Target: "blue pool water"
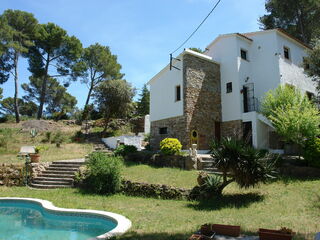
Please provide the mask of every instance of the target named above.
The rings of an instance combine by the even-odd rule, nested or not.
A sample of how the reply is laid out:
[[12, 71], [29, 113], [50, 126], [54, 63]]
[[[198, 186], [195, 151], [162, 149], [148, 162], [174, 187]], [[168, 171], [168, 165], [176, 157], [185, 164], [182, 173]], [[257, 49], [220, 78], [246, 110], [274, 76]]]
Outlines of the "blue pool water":
[[91, 216], [87, 214], [81, 214], [81, 216], [71, 213], [65, 213], [61, 214], [45, 209], [39, 204], [33, 202], [9, 200], [7, 201], [0, 201], [0, 240], [86, 240], [98, 236], [107, 232], [116, 227], [116, 223], [109, 219]]

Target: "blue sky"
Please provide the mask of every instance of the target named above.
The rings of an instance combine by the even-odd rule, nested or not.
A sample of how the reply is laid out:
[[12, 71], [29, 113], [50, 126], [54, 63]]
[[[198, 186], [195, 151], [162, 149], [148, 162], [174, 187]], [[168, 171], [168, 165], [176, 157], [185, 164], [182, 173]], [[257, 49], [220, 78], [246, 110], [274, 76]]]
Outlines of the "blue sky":
[[[139, 90], [147, 81], [168, 63], [170, 53], [183, 42], [209, 12], [218, 0], [89, 0], [1, 0], [0, 9], [1, 14], [5, 9], [18, 9], [33, 13], [40, 23], [54, 22], [67, 31], [69, 35], [75, 35], [82, 43], [86, 47], [97, 42], [110, 47], [113, 54], [117, 55], [126, 80]], [[184, 47], [198, 47], [203, 49], [215, 38], [220, 34], [238, 32], [246, 32], [259, 30], [257, 18], [265, 13], [264, 4], [265, 0], [222, 0], [218, 7], [194, 36]], [[87, 93], [87, 87], [77, 82], [68, 87], [68, 91], [77, 98], [79, 107], [83, 107]], [[27, 62], [23, 59], [19, 67], [20, 83], [28, 82], [29, 75]], [[11, 79], [2, 86], [5, 97], [13, 96], [14, 89], [13, 80]], [[178, 55], [183, 49], [177, 51]], [[20, 96], [24, 94], [21, 89]]]

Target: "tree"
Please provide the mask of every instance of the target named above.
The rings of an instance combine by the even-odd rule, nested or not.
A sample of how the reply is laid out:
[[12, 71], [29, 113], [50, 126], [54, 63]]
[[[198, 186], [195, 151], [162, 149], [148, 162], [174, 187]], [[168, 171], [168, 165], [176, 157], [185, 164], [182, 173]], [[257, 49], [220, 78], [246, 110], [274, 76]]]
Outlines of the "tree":
[[320, 27], [319, 23], [320, 15], [320, 4], [319, 0], [285, 0], [287, 1], [279, 0], [266, 0], [265, 7], [268, 13], [259, 19], [263, 29], [268, 29], [279, 28], [283, 29], [290, 34], [304, 42], [304, 43], [309, 44], [312, 38], [319, 36], [320, 32]]
[[2, 93], [3, 95], [3, 90], [4, 89], [0, 88], [0, 99], [4, 98], [3, 97], [3, 96]]
[[120, 73], [121, 65], [117, 61], [117, 56], [111, 54], [110, 48], [106, 46], [102, 46], [97, 43], [84, 49], [80, 62], [80, 67], [82, 67], [82, 83], [86, 84], [89, 90], [88, 93], [84, 108], [84, 114], [83, 119], [87, 113], [87, 108], [93, 91], [96, 86], [104, 80], [121, 79], [124, 75]]
[[143, 87], [142, 91], [140, 95], [140, 99], [138, 100], [137, 107], [137, 111], [138, 115], [143, 116], [149, 114], [150, 108], [150, 91], [148, 89], [146, 83]]
[[[46, 24], [41, 24], [37, 33], [35, 40], [35, 46], [31, 48], [28, 55], [29, 59], [29, 70], [34, 76], [42, 79], [39, 103], [39, 107], [37, 117], [39, 120], [42, 116], [47, 93], [48, 79], [51, 77], [68, 77], [69, 80], [76, 80], [79, 75], [79, 66], [77, 62], [81, 55], [82, 51], [82, 44], [76, 37], [67, 35], [67, 32], [58, 26], [52, 23], [48, 23]], [[57, 72], [57, 75], [48, 75], [52, 72]]]
[[97, 86], [95, 91], [93, 95], [97, 106], [99, 111], [103, 113], [105, 120], [105, 131], [107, 126], [111, 118], [120, 118], [125, 117], [129, 114], [132, 109], [132, 99], [135, 95], [135, 91], [127, 81], [123, 80], [108, 80], [110, 81], [105, 81], [101, 83]]
[[[29, 48], [33, 45], [32, 38], [33, 38], [37, 28], [38, 22], [34, 17], [33, 14], [18, 10], [6, 10], [0, 17], [0, 25], [5, 28], [0, 35], [2, 44], [1, 45], [2, 56], [0, 58], [1, 67], [0, 72], [0, 82], [7, 81], [9, 76], [8, 72], [10, 71], [13, 76], [15, 85], [14, 102], [15, 117], [17, 123], [20, 121], [19, 114], [18, 87], [19, 89], [18, 76], [18, 65], [20, 56], [27, 53]], [[13, 73], [9, 70], [13, 69]]]
[[[53, 117], [58, 120], [65, 115], [71, 113], [77, 103], [76, 98], [67, 93], [67, 89], [59, 83], [57, 79], [49, 77], [47, 83], [47, 87], [46, 85], [47, 90], [46, 97], [44, 103], [47, 107], [45, 113]], [[42, 83], [43, 83], [42, 79], [32, 76], [29, 79], [30, 83], [26, 84], [22, 84], [22, 89], [28, 94], [24, 96], [25, 100], [32, 102], [37, 102], [39, 105], [41, 100]]]
[[320, 93], [320, 38], [314, 41], [313, 46], [314, 46], [312, 50], [310, 50], [308, 55], [305, 59], [304, 63], [307, 74], [313, 78], [313, 80], [317, 82], [318, 84], [318, 90]]
[[[35, 103], [31, 102], [27, 102], [22, 99], [21, 100], [19, 97], [18, 102], [20, 109], [20, 114], [24, 116], [35, 116], [35, 115], [37, 111], [37, 106]], [[15, 113], [15, 102], [14, 98], [10, 97], [7, 97], [0, 101], [0, 113], [4, 115], [14, 115]]]
[[288, 142], [293, 142], [303, 147], [307, 139], [313, 139], [320, 134], [319, 124], [320, 122], [320, 116], [317, 107], [304, 95], [300, 91], [288, 86], [279, 86], [277, 89], [268, 91], [262, 102], [262, 114], [266, 116], [269, 119], [279, 135], [283, 137]]

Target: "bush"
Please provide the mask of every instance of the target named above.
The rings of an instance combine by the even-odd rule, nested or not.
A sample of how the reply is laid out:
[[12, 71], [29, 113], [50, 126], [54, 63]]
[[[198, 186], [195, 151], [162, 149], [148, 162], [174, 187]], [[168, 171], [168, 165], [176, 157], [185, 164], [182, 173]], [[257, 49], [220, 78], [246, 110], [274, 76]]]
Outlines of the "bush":
[[120, 190], [121, 180], [121, 169], [123, 165], [123, 161], [121, 157], [112, 157], [100, 152], [96, 152], [89, 155], [89, 159], [87, 165], [88, 169], [86, 178], [84, 180], [84, 186], [89, 190], [95, 193], [104, 194], [113, 194]]
[[175, 138], [164, 138], [160, 143], [160, 150], [162, 154], [167, 155], [174, 155], [180, 152], [182, 146], [179, 140]]
[[72, 137], [72, 141], [75, 142], [83, 142], [85, 138], [84, 133], [83, 135], [82, 131], [78, 130], [80, 131], [75, 132], [75, 133]]
[[66, 141], [66, 139], [64, 135], [60, 132], [57, 132], [53, 138], [52, 141], [52, 143], [55, 143], [57, 147], [60, 147], [62, 143]]
[[46, 132], [45, 131], [45, 136], [43, 140], [41, 141], [44, 143], [51, 143], [52, 139], [52, 132], [50, 131]]
[[137, 148], [135, 146], [131, 145], [121, 145], [114, 150], [114, 154], [117, 156], [123, 156], [123, 157], [128, 155], [128, 154], [137, 152]]
[[307, 141], [305, 145], [304, 151], [303, 154], [304, 159], [306, 160], [309, 166], [316, 167], [320, 168], [320, 140], [319, 138], [315, 138], [315, 139]]

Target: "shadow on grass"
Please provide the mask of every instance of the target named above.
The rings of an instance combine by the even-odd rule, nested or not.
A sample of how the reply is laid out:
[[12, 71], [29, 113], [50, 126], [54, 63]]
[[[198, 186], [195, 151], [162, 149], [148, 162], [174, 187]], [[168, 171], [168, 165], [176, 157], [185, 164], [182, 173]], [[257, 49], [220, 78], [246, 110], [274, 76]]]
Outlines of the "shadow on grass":
[[264, 196], [256, 193], [247, 193], [245, 194], [226, 194], [218, 198], [216, 198], [209, 200], [202, 200], [198, 202], [196, 201], [189, 203], [187, 206], [194, 209], [195, 210], [203, 211], [204, 210], [210, 211], [211, 210], [218, 210], [226, 208], [244, 208], [249, 206], [254, 203], [263, 201], [264, 200]]
[[284, 175], [282, 174], [281, 176], [280, 174], [276, 180], [277, 181], [281, 181], [286, 184], [297, 182], [306, 181], [311, 181], [309, 182], [315, 181], [319, 181], [320, 179], [319, 177], [307, 177], [309, 176], [300, 177]]
[[175, 233], [171, 234], [167, 233], [140, 233], [129, 231], [131, 232], [126, 233], [125, 235], [114, 238], [111, 239], [124, 240], [168, 240], [185, 240], [189, 238], [192, 234], [192, 232], [186, 233]]

